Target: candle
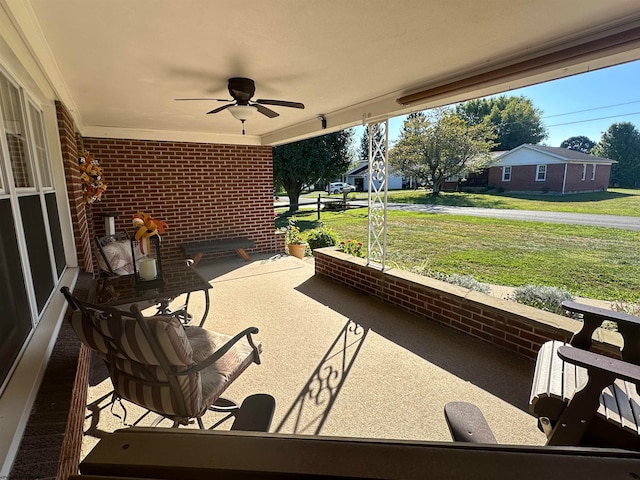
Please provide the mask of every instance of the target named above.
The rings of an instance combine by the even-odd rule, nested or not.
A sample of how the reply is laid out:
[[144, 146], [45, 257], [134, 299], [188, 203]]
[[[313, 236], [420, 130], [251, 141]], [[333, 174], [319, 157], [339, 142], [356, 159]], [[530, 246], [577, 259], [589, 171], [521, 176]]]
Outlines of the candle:
[[142, 280], [154, 280], [157, 276], [157, 269], [156, 260], [153, 258], [144, 258], [139, 261], [138, 267], [139, 265], [139, 274]]

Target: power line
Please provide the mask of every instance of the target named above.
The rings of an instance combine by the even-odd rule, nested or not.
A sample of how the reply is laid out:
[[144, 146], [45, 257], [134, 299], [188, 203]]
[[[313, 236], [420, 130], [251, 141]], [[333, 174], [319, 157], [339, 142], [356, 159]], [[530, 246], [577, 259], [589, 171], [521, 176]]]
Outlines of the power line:
[[546, 125], [547, 128], [574, 124], [609, 119], [640, 114], [640, 112], [635, 112], [633, 113], [621, 114], [610, 116], [605, 117], [601, 117], [590, 119], [581, 120], [551, 125]]
[[619, 106], [623, 106], [636, 103], [640, 103], [640, 100], [636, 101], [632, 101], [604, 106], [581, 110], [565, 113], [556, 114], [552, 115], [544, 115], [543, 118], [550, 118], [569, 115], [603, 109], [611, 108]]

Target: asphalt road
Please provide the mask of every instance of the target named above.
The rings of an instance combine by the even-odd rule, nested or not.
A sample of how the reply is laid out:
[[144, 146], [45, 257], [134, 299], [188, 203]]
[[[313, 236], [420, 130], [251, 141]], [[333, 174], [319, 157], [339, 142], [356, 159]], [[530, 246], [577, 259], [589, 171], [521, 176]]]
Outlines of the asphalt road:
[[[595, 226], [640, 231], [640, 217], [618, 216], [613, 215], [585, 214], [558, 212], [521, 210], [495, 209], [468, 207], [442, 206], [416, 204], [388, 203], [387, 208], [393, 210], [399, 210], [443, 214], [476, 216], [481, 217], [518, 220]], [[350, 200], [349, 204], [354, 205], [366, 206], [368, 202], [361, 200]], [[278, 201], [273, 206], [288, 206], [288, 201]]]
[[428, 213], [434, 213], [458, 215], [464, 215], [493, 218], [569, 224], [596, 226], [640, 231], [640, 217], [618, 216], [613, 215], [585, 214], [558, 212], [478, 208], [470, 207], [440, 206], [411, 204], [389, 203], [387, 207], [394, 210], [416, 211]]

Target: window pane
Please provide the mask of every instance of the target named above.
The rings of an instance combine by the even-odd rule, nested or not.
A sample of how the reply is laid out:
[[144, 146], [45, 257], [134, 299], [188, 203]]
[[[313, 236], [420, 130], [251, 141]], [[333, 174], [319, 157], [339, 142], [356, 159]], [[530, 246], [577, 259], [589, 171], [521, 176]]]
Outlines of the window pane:
[[3, 226], [0, 230], [0, 305], [2, 309], [0, 313], [0, 386], [5, 379], [24, 342], [32, 327], [29, 304], [24, 284], [23, 270], [19, 259], [18, 246], [14, 226], [14, 220], [9, 199], [0, 200], [0, 222]]
[[41, 312], [54, 287], [54, 281], [51, 269], [51, 264], [46, 235], [44, 233], [44, 220], [39, 195], [28, 196], [20, 197], [19, 202], [23, 225], [26, 241], [30, 267], [35, 293], [38, 312]]
[[49, 193], [45, 195], [48, 221], [51, 234], [53, 250], [54, 254], [57, 273], [59, 277], [62, 273], [66, 265], [62, 235], [56, 198], [55, 193]]
[[25, 123], [20, 104], [19, 91], [2, 75], [0, 75], [0, 105], [4, 122], [4, 126], [12, 169], [16, 188], [34, 188], [35, 184], [32, 165], [27, 148]]
[[29, 104], [30, 116], [33, 123], [32, 127], [34, 133], [35, 153], [40, 172], [41, 186], [45, 188], [52, 188], [52, 183], [49, 158], [48, 159], [43, 123], [42, 113], [33, 106], [34, 105]]

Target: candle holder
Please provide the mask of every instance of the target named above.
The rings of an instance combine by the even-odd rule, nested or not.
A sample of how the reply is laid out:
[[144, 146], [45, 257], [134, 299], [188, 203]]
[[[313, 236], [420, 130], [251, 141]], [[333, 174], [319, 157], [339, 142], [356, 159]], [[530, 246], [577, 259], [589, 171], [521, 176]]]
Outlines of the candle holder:
[[163, 283], [162, 267], [159, 236], [155, 235], [148, 237], [143, 237], [138, 240], [131, 236], [131, 246], [134, 270], [134, 278], [136, 287], [143, 289], [152, 289], [161, 287]]

